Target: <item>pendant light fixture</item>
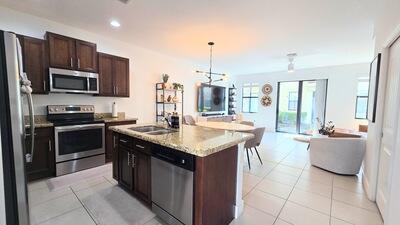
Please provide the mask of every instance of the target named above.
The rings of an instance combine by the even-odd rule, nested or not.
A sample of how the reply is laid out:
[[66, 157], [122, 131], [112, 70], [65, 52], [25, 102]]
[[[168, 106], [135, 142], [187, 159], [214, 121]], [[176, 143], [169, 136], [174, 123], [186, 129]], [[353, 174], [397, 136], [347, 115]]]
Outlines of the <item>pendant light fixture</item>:
[[[204, 71], [196, 70], [196, 73], [201, 74], [207, 77], [208, 81], [209, 82], [203, 82], [205, 83], [209, 85], [210, 85], [214, 82], [222, 81], [226, 81], [228, 79], [228, 75], [223, 73], [218, 73], [212, 72], [212, 61], [213, 47], [215, 43], [213, 42], [209, 42], [208, 44], [210, 47], [210, 66], [208, 71]], [[219, 79], [215, 80], [214, 81], [213, 76], [217, 76], [222, 77]]]
[[294, 66], [294, 59], [297, 55], [297, 53], [289, 53], [291, 54], [287, 54], [287, 55], [289, 61], [288, 68], [288, 72], [291, 73], [295, 71]]

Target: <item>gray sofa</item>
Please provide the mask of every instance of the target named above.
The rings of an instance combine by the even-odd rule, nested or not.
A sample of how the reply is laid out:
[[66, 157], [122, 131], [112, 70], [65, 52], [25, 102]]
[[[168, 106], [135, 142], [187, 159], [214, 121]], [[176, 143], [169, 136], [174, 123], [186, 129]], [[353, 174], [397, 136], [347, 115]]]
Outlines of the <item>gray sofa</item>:
[[365, 153], [366, 149], [366, 137], [362, 136], [358, 138], [340, 137], [331, 138], [326, 136], [314, 136], [310, 138], [310, 161], [311, 165], [333, 172], [339, 174], [347, 175], [351, 175], [358, 174], [360, 170]]

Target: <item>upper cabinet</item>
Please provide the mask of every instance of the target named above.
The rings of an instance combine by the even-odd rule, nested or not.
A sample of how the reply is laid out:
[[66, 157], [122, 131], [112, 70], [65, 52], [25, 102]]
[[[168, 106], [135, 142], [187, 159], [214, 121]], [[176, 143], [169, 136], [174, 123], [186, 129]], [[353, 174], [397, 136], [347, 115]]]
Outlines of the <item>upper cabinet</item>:
[[98, 53], [98, 63], [99, 83], [99, 91], [100, 91], [99, 95], [106, 96], [112, 96], [115, 94], [114, 81], [113, 83], [114, 78], [113, 73], [113, 66], [114, 56], [102, 53]]
[[29, 79], [32, 83], [33, 94], [49, 94], [49, 67], [99, 73], [99, 96], [124, 97], [129, 97], [130, 88], [129, 79], [129, 59], [104, 53], [98, 53], [96, 44], [49, 32], [45, 35], [46, 40], [39, 39], [21, 35], [17, 35], [22, 47], [23, 63], [23, 68]]
[[129, 97], [129, 59], [124, 58], [120, 57], [115, 57], [114, 60], [114, 79], [116, 90], [116, 95], [114, 96], [123, 97]]
[[50, 67], [61, 68], [65, 69], [78, 70], [92, 72], [97, 72], [97, 58], [96, 60], [97, 49], [96, 44], [84, 41], [79, 40], [61, 35], [49, 32], [46, 33], [46, 38], [48, 42], [49, 54], [49, 63]]
[[27, 75], [29, 80], [31, 81], [32, 85], [33, 94], [46, 94], [48, 91], [48, 69], [46, 45], [44, 40], [25, 36], [18, 35], [22, 48], [23, 64], [23, 70]]
[[84, 41], [78, 40], [76, 40], [76, 47], [77, 65], [77, 69], [80, 70], [97, 72], [97, 51], [96, 44]]
[[129, 97], [129, 59], [107, 54], [103, 53], [98, 53], [99, 82], [100, 91], [99, 95], [104, 96]]

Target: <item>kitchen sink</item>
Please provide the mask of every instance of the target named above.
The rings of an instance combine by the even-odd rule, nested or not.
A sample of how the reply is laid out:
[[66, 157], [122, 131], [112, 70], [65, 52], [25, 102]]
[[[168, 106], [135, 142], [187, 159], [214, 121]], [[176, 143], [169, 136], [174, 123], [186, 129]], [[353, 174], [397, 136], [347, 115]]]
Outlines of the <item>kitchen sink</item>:
[[146, 134], [153, 135], [161, 135], [166, 134], [173, 133], [177, 132], [177, 130], [163, 129], [164, 130], [160, 130], [146, 133]]
[[151, 126], [146, 126], [134, 127], [128, 128], [131, 130], [138, 132], [144, 133], [157, 131], [161, 130], [165, 130], [165, 128], [156, 126], [153, 126], [149, 125]]
[[127, 128], [133, 131], [139, 132], [141, 133], [145, 133], [151, 135], [160, 135], [172, 133], [177, 132], [176, 130], [173, 130], [161, 127], [150, 125], [149, 126], [145, 126], [135, 127]]

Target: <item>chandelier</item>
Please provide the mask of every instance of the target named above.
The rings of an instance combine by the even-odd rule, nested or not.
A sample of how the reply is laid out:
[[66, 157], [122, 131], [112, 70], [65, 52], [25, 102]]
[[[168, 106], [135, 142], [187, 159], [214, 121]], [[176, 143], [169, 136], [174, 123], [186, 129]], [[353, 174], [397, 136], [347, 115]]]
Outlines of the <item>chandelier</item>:
[[[208, 80], [208, 82], [203, 82], [205, 83], [209, 85], [210, 85], [214, 82], [222, 81], [226, 81], [228, 79], [228, 75], [224, 73], [218, 73], [212, 72], [212, 57], [214, 42], [208, 42], [208, 44], [210, 47], [210, 62], [209, 60], [210, 66], [208, 71], [204, 71], [196, 70], [196, 73], [204, 75]], [[221, 78], [214, 80], [213, 76], [217, 76]]]

